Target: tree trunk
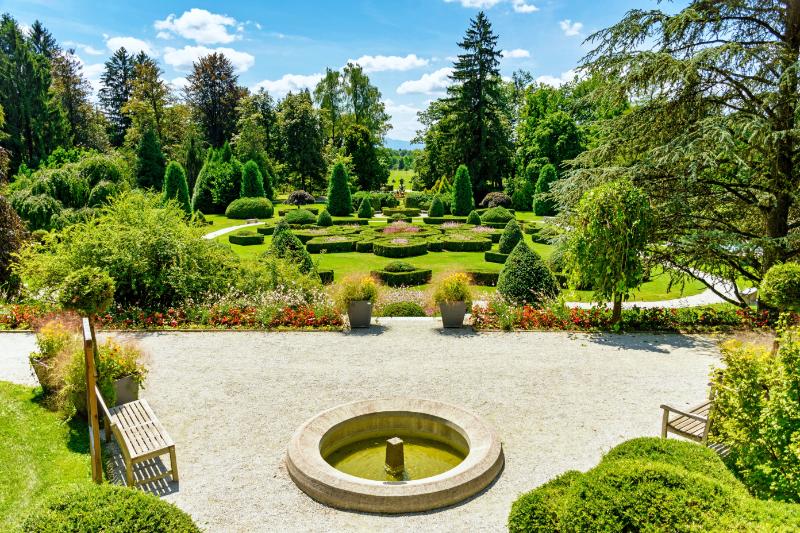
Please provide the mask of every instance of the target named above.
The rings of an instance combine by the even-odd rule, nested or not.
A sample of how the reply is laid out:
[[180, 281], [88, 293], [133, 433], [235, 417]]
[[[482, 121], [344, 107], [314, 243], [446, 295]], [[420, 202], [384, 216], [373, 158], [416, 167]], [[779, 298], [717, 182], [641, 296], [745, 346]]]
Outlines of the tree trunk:
[[622, 294], [615, 294], [613, 297], [613, 307], [611, 323], [616, 324], [621, 320], [622, 306]]

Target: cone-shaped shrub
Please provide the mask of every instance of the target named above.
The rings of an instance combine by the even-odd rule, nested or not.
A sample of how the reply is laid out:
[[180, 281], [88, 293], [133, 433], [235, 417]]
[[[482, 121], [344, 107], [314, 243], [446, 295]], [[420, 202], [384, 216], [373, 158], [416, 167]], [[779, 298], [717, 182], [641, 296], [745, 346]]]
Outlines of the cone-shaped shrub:
[[359, 207], [358, 212], [358, 218], [367, 219], [372, 218], [374, 212], [369, 194], [366, 194], [363, 198]]
[[557, 295], [559, 290], [555, 279], [539, 255], [530, 249], [522, 239], [510, 254], [499, 276], [497, 287], [497, 291], [508, 300], [517, 305], [527, 304], [536, 305]]
[[523, 240], [523, 234], [521, 228], [515, 219], [511, 219], [507, 224], [502, 234], [499, 244], [499, 252], [503, 254], [509, 254], [512, 252], [519, 242]]
[[453, 188], [454, 190], [451, 210], [453, 215], [458, 216], [467, 216], [474, 207], [474, 202], [471, 179], [468, 168], [464, 165], [460, 165], [457, 170], [454, 180]]
[[272, 240], [271, 249], [272, 254], [280, 258], [286, 259], [293, 263], [298, 265], [299, 270], [303, 273], [308, 273], [313, 270], [314, 265], [310, 255], [301, 241], [291, 231], [289, 225], [282, 220], [276, 225]]
[[165, 201], [170, 200], [176, 200], [177, 202], [186, 213], [191, 214], [191, 208], [186, 175], [182, 166], [178, 162], [172, 161], [168, 164], [164, 178], [163, 197]]
[[265, 197], [265, 193], [262, 175], [255, 161], [250, 160], [243, 166], [241, 189], [240, 198], [252, 198]]
[[333, 225], [333, 221], [331, 216], [327, 209], [323, 209], [318, 215], [316, 225], [322, 227], [329, 227]]
[[481, 224], [481, 220], [480, 216], [477, 211], [473, 210], [471, 210], [467, 218], [466, 223], [471, 225], [480, 226]]
[[329, 183], [327, 205], [327, 209], [332, 216], [347, 216], [351, 214], [353, 210], [349, 184], [349, 177], [346, 169], [343, 163], [339, 162], [333, 168]]
[[534, 214], [538, 216], [554, 216], [556, 213], [556, 205], [554, 201], [546, 195], [550, 192], [551, 184], [558, 179], [556, 168], [552, 164], [548, 164], [541, 169], [536, 186], [533, 204]]
[[429, 217], [435, 218], [436, 217], [444, 217], [444, 206], [439, 196], [435, 196], [432, 202], [428, 213]]
[[222, 162], [227, 163], [231, 161], [232, 157], [232, 150], [229, 143], [226, 141], [220, 150], [217, 151], [217, 158]]
[[147, 188], [157, 190], [162, 190], [166, 164], [164, 155], [161, 149], [160, 143], [155, 132], [152, 128], [147, 128], [144, 133], [137, 147], [136, 156], [136, 175], [137, 185], [142, 188]]
[[274, 200], [274, 195], [273, 178], [268, 168], [264, 168], [264, 172], [262, 173], [264, 194], [269, 200]]

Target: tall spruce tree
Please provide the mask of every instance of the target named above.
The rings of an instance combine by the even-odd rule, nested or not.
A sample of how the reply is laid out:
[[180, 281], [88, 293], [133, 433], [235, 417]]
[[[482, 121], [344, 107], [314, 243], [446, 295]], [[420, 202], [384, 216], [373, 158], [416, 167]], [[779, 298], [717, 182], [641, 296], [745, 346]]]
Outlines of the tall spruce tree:
[[110, 124], [109, 138], [114, 146], [121, 146], [124, 140], [127, 129], [130, 125], [131, 119], [123, 112], [123, 108], [130, 99], [136, 63], [134, 55], [128, 54], [126, 48], [122, 47], [115, 51], [111, 58], [105, 64], [105, 69], [101, 77], [101, 88], [98, 94], [100, 103]]
[[238, 77], [231, 62], [224, 54], [215, 52], [201, 58], [193, 64], [193, 71], [187, 78], [188, 84], [186, 88], [187, 99], [194, 109], [198, 119], [204, 130], [206, 140], [214, 147], [222, 146], [232, 135], [235, 130], [237, 116], [236, 109], [239, 102], [246, 90], [238, 85]]
[[81, 62], [75, 55], [74, 50], [68, 50], [64, 52], [58, 52], [51, 58], [51, 91], [60, 104], [65, 114], [69, 129], [70, 138], [73, 144], [87, 147], [90, 143], [90, 127], [92, 122], [93, 108], [89, 98], [92, 92], [91, 86], [88, 81], [83, 75]]
[[51, 60], [61, 51], [61, 49], [52, 33], [37, 19], [32, 25], [29, 32], [29, 40], [35, 52], [45, 57], [46, 59]]
[[163, 182], [165, 171], [165, 158], [163, 153], [156, 133], [153, 128], [147, 128], [144, 133], [137, 148], [136, 157], [136, 180], [139, 187], [157, 190], [161, 190], [163, 186]]

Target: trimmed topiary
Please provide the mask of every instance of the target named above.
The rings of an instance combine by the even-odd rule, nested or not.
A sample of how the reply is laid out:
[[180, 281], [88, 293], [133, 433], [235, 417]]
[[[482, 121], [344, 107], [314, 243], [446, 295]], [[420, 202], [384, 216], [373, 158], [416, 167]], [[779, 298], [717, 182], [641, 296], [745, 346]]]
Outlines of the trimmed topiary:
[[471, 225], [480, 226], [481, 224], [481, 218], [477, 211], [473, 210], [472, 210], [467, 217], [466, 222], [466, 223]]
[[255, 161], [249, 160], [244, 166], [242, 172], [241, 192], [240, 195], [241, 198], [259, 198], [266, 197], [263, 177]]
[[307, 274], [313, 270], [314, 265], [310, 255], [303, 244], [291, 231], [285, 220], [281, 220], [275, 227], [271, 245], [270, 252], [277, 257], [289, 260], [297, 264], [300, 271]]
[[362, 200], [357, 213], [358, 218], [363, 219], [370, 219], [374, 214], [374, 212], [370, 197], [368, 194]]
[[373, 253], [379, 256], [393, 258], [400, 258], [417, 256], [427, 254], [428, 248], [428, 243], [424, 238], [412, 237], [408, 238], [402, 237], [394, 237], [392, 238], [384, 238], [373, 241]]
[[491, 240], [482, 236], [459, 232], [455, 232], [444, 235], [441, 239], [444, 250], [456, 252], [485, 252], [491, 249], [492, 245]]
[[147, 188], [155, 190], [162, 190], [166, 163], [158, 138], [153, 128], [147, 128], [141, 138], [136, 151], [136, 162], [135, 173], [137, 185], [142, 188]]
[[485, 211], [481, 217], [482, 224], [507, 224], [510, 220], [514, 219], [514, 215], [510, 211], [503, 207], [493, 207]]
[[310, 240], [306, 244], [306, 248], [308, 252], [312, 254], [327, 253], [345, 253], [354, 251], [356, 240], [355, 238], [340, 235], [328, 236], [316, 237]]
[[524, 178], [518, 183], [514, 192], [511, 197], [512, 201], [512, 207], [517, 211], [532, 211], [533, 198], [535, 191], [533, 184], [526, 178]]
[[106, 531], [164, 533], [197, 533], [201, 531], [193, 522], [190, 516], [173, 505], [152, 495], [136, 489], [106, 484], [101, 485], [85, 484], [80, 486], [57, 492], [48, 498], [43, 506], [23, 521], [21, 529], [24, 533], [46, 533], [58, 531], [93, 532]]
[[405, 301], [393, 302], [386, 305], [379, 309], [379, 315], [385, 317], [426, 317], [427, 315], [426, 311], [420, 305], [415, 302]]
[[334, 271], [330, 269], [320, 269], [316, 271], [320, 278], [321, 283], [324, 285], [329, 285], [333, 283], [334, 279]]
[[429, 282], [432, 276], [432, 270], [428, 269], [416, 269], [411, 271], [395, 272], [391, 272], [384, 270], [372, 271], [370, 274], [377, 278], [390, 287], [415, 286], [423, 285]]
[[228, 236], [228, 241], [232, 244], [244, 246], [260, 245], [264, 243], [265, 236], [252, 230], [242, 230]]
[[353, 209], [349, 183], [349, 177], [346, 169], [343, 163], [338, 162], [333, 167], [329, 183], [327, 203], [327, 209], [332, 216], [348, 216], [352, 213]]
[[551, 163], [542, 167], [536, 184], [533, 205], [534, 214], [538, 216], [553, 216], [557, 213], [555, 201], [549, 197], [550, 190], [552, 183], [558, 179], [557, 170]]
[[428, 214], [430, 218], [444, 217], [444, 206], [441, 200], [437, 194], [432, 201]]
[[264, 197], [257, 197], [255, 198], [241, 198], [233, 201], [226, 209], [225, 216], [229, 218], [238, 220], [255, 219], [271, 219], [274, 213], [274, 208], [270, 200]]
[[409, 217], [418, 217], [420, 214], [420, 209], [415, 207], [414, 208], [410, 208], [384, 208], [382, 212], [384, 216], [390, 217], [396, 214], [400, 214]]
[[473, 285], [484, 286], [488, 286], [493, 287], [497, 285], [499, 276], [499, 271], [476, 269], [471, 269], [465, 271], [472, 281]]
[[309, 193], [303, 190], [295, 190], [288, 195], [287, 199], [287, 203], [291, 205], [298, 206], [313, 204], [315, 201], [314, 197]]
[[327, 209], [323, 209], [320, 213], [317, 218], [316, 225], [322, 227], [329, 227], [333, 225], [333, 221], [331, 216]]
[[509, 256], [499, 276], [497, 287], [499, 293], [511, 302], [519, 305], [526, 304], [536, 305], [555, 297], [559, 291], [558, 285], [554, 277], [541, 258], [536, 252], [530, 249], [524, 241], [520, 241]]
[[453, 184], [453, 200], [451, 206], [451, 211], [453, 215], [460, 216], [467, 216], [474, 207], [474, 201], [471, 178], [468, 168], [464, 165], [460, 165], [456, 172]]
[[286, 213], [284, 220], [291, 225], [313, 225], [316, 221], [316, 216], [310, 211], [303, 209], [295, 209]]
[[480, 205], [486, 208], [498, 207], [511, 208], [512, 206], [512, 200], [507, 194], [500, 192], [490, 192], [485, 196]]
[[760, 285], [759, 298], [768, 306], [781, 311], [791, 311], [800, 312], [800, 263], [786, 263], [771, 267], [765, 275]]
[[511, 219], [507, 224], [500, 238], [498, 251], [502, 254], [510, 254], [519, 242], [523, 240], [523, 234], [519, 225], [515, 219]]

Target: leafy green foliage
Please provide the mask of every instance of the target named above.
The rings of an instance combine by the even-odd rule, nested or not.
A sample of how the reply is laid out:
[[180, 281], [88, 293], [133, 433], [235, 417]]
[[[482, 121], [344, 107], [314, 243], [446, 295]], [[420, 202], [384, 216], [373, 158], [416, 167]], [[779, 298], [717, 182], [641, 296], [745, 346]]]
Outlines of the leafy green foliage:
[[178, 204], [187, 214], [191, 214], [191, 208], [186, 177], [183, 167], [178, 162], [172, 161], [168, 164], [164, 178], [163, 200], [175, 200]]
[[512, 303], [537, 305], [557, 296], [559, 290], [556, 280], [539, 255], [528, 247], [524, 240], [521, 240], [513, 250], [506, 261], [498, 279], [497, 290], [501, 295]]
[[188, 515], [173, 505], [154, 496], [133, 488], [121, 487], [108, 484], [102, 485], [85, 484], [53, 495], [42, 508], [38, 510], [25, 520], [22, 526], [23, 533], [42, 533], [56, 531], [144, 531], [154, 533], [199, 533], [200, 529], [196, 526]]
[[164, 155], [156, 133], [153, 128], [147, 128], [143, 134], [136, 151], [136, 167], [135, 172], [137, 185], [140, 187], [159, 191], [163, 189], [163, 182], [166, 164]]
[[273, 217], [274, 213], [274, 208], [269, 199], [263, 197], [249, 198], [244, 197], [233, 201], [226, 209], [225, 216], [232, 219], [242, 220], [251, 219], [269, 219]]
[[331, 216], [327, 209], [323, 209], [319, 214], [316, 221], [316, 225], [322, 227], [330, 227], [334, 224]]
[[477, 211], [473, 210], [471, 211], [470, 211], [468, 216], [466, 220], [466, 224], [478, 226], [482, 225], [481, 224], [481, 220], [480, 216]]
[[345, 153], [352, 161], [352, 169], [359, 188], [364, 191], [377, 190], [386, 183], [389, 177], [389, 171], [381, 162], [379, 158], [375, 139], [366, 126], [353, 123], [345, 132], [343, 145]]
[[444, 206], [441, 200], [438, 195], [433, 198], [428, 214], [429, 216], [435, 218], [444, 216]]
[[469, 170], [466, 165], [460, 165], [457, 170], [455, 176], [453, 186], [454, 192], [451, 212], [456, 216], [466, 216], [472, 211], [475, 205], [475, 201], [473, 196], [472, 183]]
[[298, 209], [294, 210], [291, 210], [285, 215], [284, 220], [291, 225], [313, 225], [316, 221], [316, 216], [310, 211], [303, 209]]
[[725, 444], [731, 450], [726, 460], [751, 492], [760, 497], [800, 503], [800, 457], [797, 453], [797, 437], [800, 433], [800, 406], [797, 401], [797, 392], [800, 387], [800, 331], [796, 328], [787, 328], [780, 335], [778, 352], [774, 355], [765, 349], [732, 341], [723, 346], [722, 355], [723, 367], [715, 371], [712, 383], [715, 392], [713, 438]]
[[358, 218], [368, 219], [373, 217], [374, 213], [371, 200], [368, 194], [361, 201], [357, 214]]
[[784, 311], [791, 311], [800, 312], [800, 264], [796, 263], [787, 263], [773, 266], [765, 275], [761, 283], [759, 290], [759, 299], [769, 306]]
[[346, 168], [342, 162], [337, 162], [333, 167], [329, 183], [327, 204], [327, 208], [330, 214], [334, 216], [349, 216], [353, 210], [349, 184], [349, 177]]
[[514, 249], [518, 243], [522, 241], [524, 236], [520, 227], [516, 220], [512, 219], [507, 224], [502, 234], [499, 244], [499, 252], [502, 254], [510, 254]]
[[512, 208], [512, 199], [507, 194], [500, 192], [491, 192], [486, 194], [480, 205], [488, 208], [497, 207]]
[[[319, 191], [324, 185], [325, 162], [322, 156], [322, 150], [324, 145], [322, 128], [318, 112], [314, 107], [308, 91], [300, 91], [296, 93], [289, 93], [281, 102], [278, 107], [278, 120], [282, 145], [281, 150], [281, 156], [285, 172], [293, 185], [302, 189]], [[332, 215], [338, 216], [331, 210]]]
[[222, 213], [229, 204], [240, 197], [242, 186], [241, 182], [243, 169], [241, 163], [230, 154], [230, 148], [226, 143], [221, 149], [217, 150], [210, 149], [206, 160], [196, 182], [192, 198], [192, 210], [200, 210], [206, 213]]
[[534, 214], [538, 216], [554, 216], [557, 212], [556, 210], [557, 206], [556, 201], [550, 196], [550, 190], [552, 185], [558, 178], [557, 172], [555, 166], [551, 164], [547, 164], [542, 167], [536, 184], [533, 206]]
[[511, 197], [514, 210], [519, 212], [532, 210], [533, 200], [535, 192], [534, 186], [531, 183], [527, 178], [522, 178], [516, 187]]
[[[93, 187], [90, 192], [88, 202], [88, 207], [95, 208], [101, 207], [109, 203], [113, 197], [120, 193], [120, 186], [112, 182], [103, 180]], [[187, 192], [187, 203], [188, 201], [188, 190]]]
[[252, 198], [265, 197], [264, 181], [257, 164], [251, 160], [244, 165], [242, 172], [241, 192], [240, 194], [242, 198]]
[[60, 287], [59, 294], [59, 302], [64, 309], [74, 310], [84, 316], [92, 316], [104, 313], [112, 305], [115, 289], [114, 280], [104, 271], [96, 267], [84, 267], [70, 273], [64, 280]]

